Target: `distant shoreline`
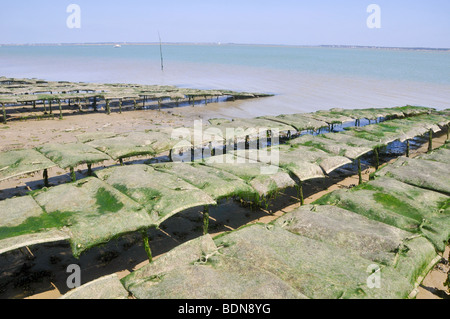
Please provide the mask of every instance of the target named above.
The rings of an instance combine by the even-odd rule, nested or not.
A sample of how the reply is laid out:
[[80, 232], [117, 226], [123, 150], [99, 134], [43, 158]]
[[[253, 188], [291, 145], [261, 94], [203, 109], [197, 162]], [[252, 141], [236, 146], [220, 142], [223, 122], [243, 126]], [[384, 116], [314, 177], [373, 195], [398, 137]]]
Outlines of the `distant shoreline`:
[[[272, 44], [256, 44], [234, 43], [194, 43], [170, 42], [164, 43], [163, 41], [162, 45], [171, 45], [175, 46], [177, 45], [222, 46], [233, 46], [278, 47], [314, 48], [333, 48], [356, 49], [370, 49], [393, 50], [429, 51], [450, 51], [450, 48], [438, 48], [416, 47], [394, 47], [372, 46], [348, 45], [294, 45]], [[160, 42], [101, 42], [97, 43], [41, 43], [19, 44], [0, 44], [0, 47], [27, 46], [111, 46], [120, 45], [124, 46], [153, 45], [160, 45]]]

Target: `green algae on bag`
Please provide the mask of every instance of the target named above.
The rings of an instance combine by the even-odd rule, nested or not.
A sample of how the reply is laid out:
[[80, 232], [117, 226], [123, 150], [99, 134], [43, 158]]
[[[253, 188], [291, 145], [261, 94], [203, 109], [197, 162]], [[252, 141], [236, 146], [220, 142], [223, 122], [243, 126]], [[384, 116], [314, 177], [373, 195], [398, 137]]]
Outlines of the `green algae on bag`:
[[450, 211], [448, 208], [449, 197], [443, 194], [404, 183], [392, 178], [384, 178], [380, 177], [365, 184], [355, 187], [350, 190], [338, 190], [330, 193], [317, 200], [312, 204], [325, 205], [334, 205], [354, 212], [365, 216], [371, 219], [391, 225], [410, 232], [421, 234], [433, 243], [438, 251], [443, 251], [447, 242], [450, 237]]
[[143, 206], [151, 217], [153, 226], [157, 226], [170, 217], [179, 212], [193, 207], [213, 205], [218, 204], [208, 194], [193, 185], [186, 182], [179, 177], [156, 170], [150, 166], [142, 164], [119, 167], [113, 167], [95, 172], [96, 176], [122, 193], [125, 194]]
[[67, 144], [46, 144], [35, 149], [58, 165], [60, 167], [64, 169], [70, 168], [74, 168], [80, 165], [85, 164], [94, 164], [108, 160], [112, 160], [109, 156], [101, 152], [94, 148], [84, 144], [78, 143], [71, 143]]
[[161, 163], [151, 165], [155, 170], [167, 173], [176, 176], [202, 190], [210, 196], [216, 201], [226, 198], [237, 197], [244, 200], [251, 201], [255, 201], [258, 197], [258, 193], [241, 178], [225, 171], [199, 163]]
[[250, 185], [254, 189], [257, 191], [261, 199], [270, 197], [279, 191], [286, 188], [295, 186], [296, 184], [286, 171], [277, 166], [264, 163], [253, 160], [248, 160], [236, 156], [232, 153], [228, 153], [224, 155], [213, 156], [202, 160], [205, 165], [225, 171], [239, 177]]
[[302, 299], [307, 298], [275, 275], [262, 269], [232, 257], [221, 256], [216, 245], [208, 234], [178, 246], [152, 263], [145, 266], [122, 279], [123, 286], [135, 297], [139, 299], [177, 299], [181, 298], [194, 299], [253, 299], [258, 298], [281, 299]]
[[450, 178], [445, 178], [450, 170], [450, 164], [441, 162], [423, 159], [419, 157], [417, 158], [413, 158], [399, 157], [394, 163], [385, 166], [373, 174], [376, 177], [389, 177], [403, 182], [408, 184], [427, 189], [441, 192], [450, 195]]
[[155, 222], [143, 207], [133, 200], [97, 178], [90, 177], [70, 184], [65, 184], [35, 192], [33, 196], [37, 203], [51, 216], [69, 229], [71, 234], [71, 245], [74, 256], [79, 257], [81, 253], [90, 248], [107, 242], [124, 234], [151, 227]]
[[326, 243], [295, 234], [280, 227], [256, 224], [251, 226], [245, 227], [222, 236], [215, 239], [216, 245], [224, 247], [219, 250], [222, 256], [232, 257], [243, 261], [275, 275], [307, 297], [315, 299], [362, 298], [404, 298], [410, 293], [412, 285], [406, 279], [393, 275], [394, 270], [388, 267], [380, 267], [381, 277], [388, 279], [383, 281], [382, 289], [371, 289], [367, 284], [367, 278], [371, 274], [367, 272], [374, 262], [330, 243]]
[[2, 152], [0, 158], [0, 181], [6, 180], [12, 178], [23, 175], [45, 170], [57, 166], [57, 165], [43, 155], [37, 151], [32, 149], [28, 149], [24, 150], [17, 150]]
[[320, 241], [346, 249], [351, 252], [356, 252], [362, 257], [381, 265], [392, 267], [397, 271], [399, 276], [406, 278], [411, 284], [415, 284], [418, 278], [437, 255], [433, 246], [429, 241], [420, 236], [383, 223], [372, 220], [366, 217], [335, 206], [321, 205], [306, 205], [287, 214], [277, 219], [274, 224], [296, 234]]

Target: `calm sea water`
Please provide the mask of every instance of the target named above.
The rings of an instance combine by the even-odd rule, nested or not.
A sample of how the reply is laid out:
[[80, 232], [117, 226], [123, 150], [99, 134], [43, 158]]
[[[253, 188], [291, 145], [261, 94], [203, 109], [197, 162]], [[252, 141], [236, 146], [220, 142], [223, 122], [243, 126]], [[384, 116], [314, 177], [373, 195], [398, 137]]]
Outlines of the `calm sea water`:
[[428, 51], [346, 48], [221, 45], [163, 45], [164, 71], [161, 71], [159, 45], [124, 45], [120, 49], [109, 45], [56, 46], [0, 46], [0, 76], [40, 78], [48, 80], [58, 80], [113, 83], [120, 82], [147, 84], [165, 84], [185, 87], [275, 93], [275, 97], [248, 101], [216, 110], [220, 115], [241, 117], [312, 111], [337, 107], [355, 108], [396, 106], [409, 104], [427, 106], [443, 109], [450, 107], [450, 51]]

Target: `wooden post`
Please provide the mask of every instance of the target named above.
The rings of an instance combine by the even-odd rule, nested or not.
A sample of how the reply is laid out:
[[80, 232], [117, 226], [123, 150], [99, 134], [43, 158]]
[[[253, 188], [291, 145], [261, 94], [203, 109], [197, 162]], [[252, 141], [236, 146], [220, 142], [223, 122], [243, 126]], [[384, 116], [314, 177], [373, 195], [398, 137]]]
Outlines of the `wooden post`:
[[36, 102], [34, 99], [33, 104], [33, 109], [36, 109]]
[[203, 97], [205, 98], [205, 105], [208, 105], [207, 100], [207, 96]]
[[203, 235], [206, 235], [208, 233], [209, 223], [209, 216], [210, 218], [209, 211], [209, 206], [205, 206], [204, 208], [203, 215]]
[[122, 111], [122, 99], [119, 99], [119, 112], [121, 115]]
[[76, 180], [76, 175], [73, 167], [70, 167], [70, 174], [72, 182], [75, 182]]
[[87, 164], [88, 170], [87, 174], [89, 175], [87, 176], [92, 176], [92, 164]]
[[93, 107], [95, 113], [97, 110], [97, 98], [98, 97], [94, 96]]
[[158, 110], [161, 111], [161, 99], [158, 99]]
[[379, 166], [379, 150], [377, 146], [375, 149], [374, 147], [375, 163], [375, 169], [378, 170]]
[[110, 107], [109, 103], [110, 103], [108, 99], [106, 99], [106, 111], [107, 115], [110, 115], [111, 111], [110, 112]]
[[42, 100], [44, 108], [44, 115], [46, 112], [46, 106], [45, 102], [47, 101], [43, 100]]
[[62, 110], [61, 100], [58, 100], [59, 106], [59, 110], [60, 112], [59, 119], [63, 120], [61, 119], [63, 119]]
[[257, 136], [256, 147], [258, 151], [261, 147], [260, 143], [261, 145], [260, 137], [260, 133], [259, 131]]
[[301, 180], [300, 183], [296, 186], [297, 188], [298, 194], [298, 198], [300, 201], [300, 203], [303, 207], [304, 203], [304, 199], [303, 188], [303, 183]]
[[408, 138], [406, 148], [406, 157], [410, 157], [410, 143]]
[[362, 177], [361, 165], [361, 161], [359, 157], [357, 160], [358, 166], [358, 170], [359, 184], [360, 186], [363, 182]]
[[49, 187], [48, 174], [48, 170], [46, 169], [44, 169], [43, 175], [44, 181], [44, 185], [45, 187]]
[[433, 149], [432, 144], [433, 132], [431, 128], [429, 131], [429, 141], [428, 148], [428, 152], [432, 152]]
[[119, 160], [120, 166], [124, 166], [123, 158], [120, 158]]
[[212, 141], [209, 142], [210, 156], [215, 156], [215, 150], [212, 145]]
[[3, 118], [3, 123], [6, 124], [7, 124], [6, 113], [6, 111], [4, 103], [0, 103], [2, 104]]
[[52, 100], [49, 99], [49, 114], [52, 114]]
[[147, 232], [147, 230], [142, 230], [141, 232], [143, 240], [144, 248], [148, 257], [149, 261], [149, 263], [152, 263], [153, 260], [152, 255], [151, 249], [149, 244], [149, 240]]
[[136, 99], [133, 99], [134, 109], [135, 111], [137, 108]]

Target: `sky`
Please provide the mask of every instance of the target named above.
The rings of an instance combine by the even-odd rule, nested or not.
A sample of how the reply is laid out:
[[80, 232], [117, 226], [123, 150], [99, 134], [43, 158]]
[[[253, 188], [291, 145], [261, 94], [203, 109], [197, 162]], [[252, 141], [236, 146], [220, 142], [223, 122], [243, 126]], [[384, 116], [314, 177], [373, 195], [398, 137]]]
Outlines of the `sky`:
[[[0, 0], [0, 44], [59, 43], [132, 42], [158, 42], [158, 31], [163, 42], [208, 43], [272, 44], [289, 45], [355, 45], [370, 46], [450, 48], [450, 0], [314, 0], [307, 1], [299, 0], [132, 0], [125, 1], [106, 0]], [[80, 28], [68, 28], [67, 21], [73, 12], [67, 12], [67, 8], [71, 3], [80, 7]], [[373, 12], [366, 12], [370, 4], [376, 4], [380, 10], [379, 20], [381, 28], [368, 28], [367, 21]]]

